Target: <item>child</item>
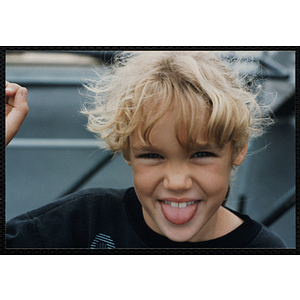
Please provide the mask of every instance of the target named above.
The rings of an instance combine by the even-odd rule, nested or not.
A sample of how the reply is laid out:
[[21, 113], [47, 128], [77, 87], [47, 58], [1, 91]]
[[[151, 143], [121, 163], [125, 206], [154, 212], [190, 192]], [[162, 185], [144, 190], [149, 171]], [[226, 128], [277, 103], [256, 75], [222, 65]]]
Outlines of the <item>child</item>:
[[[121, 152], [128, 165], [132, 167], [135, 187], [124, 190], [104, 189], [97, 188], [81, 191], [15, 218], [7, 223], [7, 248], [202, 248], [286, 248], [284, 242], [274, 233], [245, 215], [232, 211], [224, 206], [229, 192], [230, 176], [233, 168], [239, 166], [246, 156], [249, 137], [261, 135], [267, 118], [263, 120], [260, 109], [253, 95], [241, 86], [237, 79], [225, 64], [214, 55], [206, 52], [166, 52], [125, 53], [117, 58], [115, 68], [109, 80], [104, 79], [87, 89], [95, 93], [94, 103], [83, 111], [88, 115], [88, 129], [97, 134], [106, 144], [107, 148], [115, 152]], [[25, 117], [28, 110], [26, 102], [26, 89], [14, 84], [7, 83], [6, 92], [8, 102], [6, 106], [7, 121], [6, 144], [12, 139]]]

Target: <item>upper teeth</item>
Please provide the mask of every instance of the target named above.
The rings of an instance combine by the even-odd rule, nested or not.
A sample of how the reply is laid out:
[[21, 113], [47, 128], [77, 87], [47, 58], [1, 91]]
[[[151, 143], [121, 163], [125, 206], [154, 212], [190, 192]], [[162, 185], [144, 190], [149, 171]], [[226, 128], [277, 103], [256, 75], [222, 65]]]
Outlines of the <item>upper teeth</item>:
[[166, 204], [170, 204], [172, 207], [179, 208], [185, 208], [187, 206], [195, 203], [195, 201], [184, 202], [178, 203], [179, 202], [164, 201]]

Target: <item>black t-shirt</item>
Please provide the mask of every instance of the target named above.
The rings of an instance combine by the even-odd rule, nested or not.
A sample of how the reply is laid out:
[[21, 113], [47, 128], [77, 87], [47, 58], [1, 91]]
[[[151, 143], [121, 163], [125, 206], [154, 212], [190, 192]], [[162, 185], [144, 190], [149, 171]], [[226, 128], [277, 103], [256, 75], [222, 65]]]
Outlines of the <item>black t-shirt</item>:
[[6, 223], [6, 248], [128, 248], [287, 248], [279, 236], [272, 232], [261, 224], [244, 215], [231, 211], [245, 221], [239, 227], [226, 235], [216, 239], [202, 242], [173, 242], [166, 237], [158, 234], [150, 229], [145, 222], [142, 213], [142, 207], [133, 188], [123, 190], [94, 188], [72, 194], [42, 207], [14, 218]]

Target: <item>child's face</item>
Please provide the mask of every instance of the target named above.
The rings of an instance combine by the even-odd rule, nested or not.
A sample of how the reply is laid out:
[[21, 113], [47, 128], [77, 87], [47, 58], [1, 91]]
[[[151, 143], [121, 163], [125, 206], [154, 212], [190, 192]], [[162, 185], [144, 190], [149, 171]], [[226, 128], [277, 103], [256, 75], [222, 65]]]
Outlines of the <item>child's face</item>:
[[[150, 228], [156, 232], [167, 237], [172, 240], [180, 242], [189, 241], [193, 242], [207, 240], [215, 237], [218, 226], [222, 226], [223, 222], [219, 209], [227, 193], [232, 165], [239, 165], [245, 157], [246, 145], [236, 159], [232, 163], [232, 151], [230, 142], [224, 149], [208, 147], [204, 148], [200, 146], [188, 152], [180, 146], [176, 138], [174, 129], [172, 125], [173, 113], [169, 111], [153, 128], [150, 134], [151, 147], [140, 140], [136, 131], [130, 136], [130, 147], [128, 164], [132, 166], [135, 190], [142, 205], [143, 214], [145, 221]], [[203, 136], [197, 142], [204, 142]]]

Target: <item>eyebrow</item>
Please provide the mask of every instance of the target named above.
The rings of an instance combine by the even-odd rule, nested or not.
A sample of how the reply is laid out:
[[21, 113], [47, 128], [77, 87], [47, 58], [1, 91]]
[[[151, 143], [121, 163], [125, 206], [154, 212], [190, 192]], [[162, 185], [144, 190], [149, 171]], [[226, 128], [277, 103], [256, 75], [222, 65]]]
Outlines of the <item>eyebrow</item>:
[[215, 152], [217, 151], [221, 151], [225, 148], [223, 147], [222, 147], [215, 145], [207, 143], [205, 144], [197, 144], [190, 149], [192, 151], [190, 152], [199, 151], [211, 151]]
[[[218, 151], [222, 150], [222, 148], [211, 144], [197, 144], [189, 150], [191, 151], [189, 152], [206, 151]], [[135, 146], [131, 146], [130, 149], [134, 152], [158, 152], [163, 150], [161, 149], [151, 145], [137, 145]]]
[[191, 148], [194, 150], [203, 150], [201, 151], [210, 150], [214, 150], [219, 149], [219, 147], [209, 144], [197, 144]]

